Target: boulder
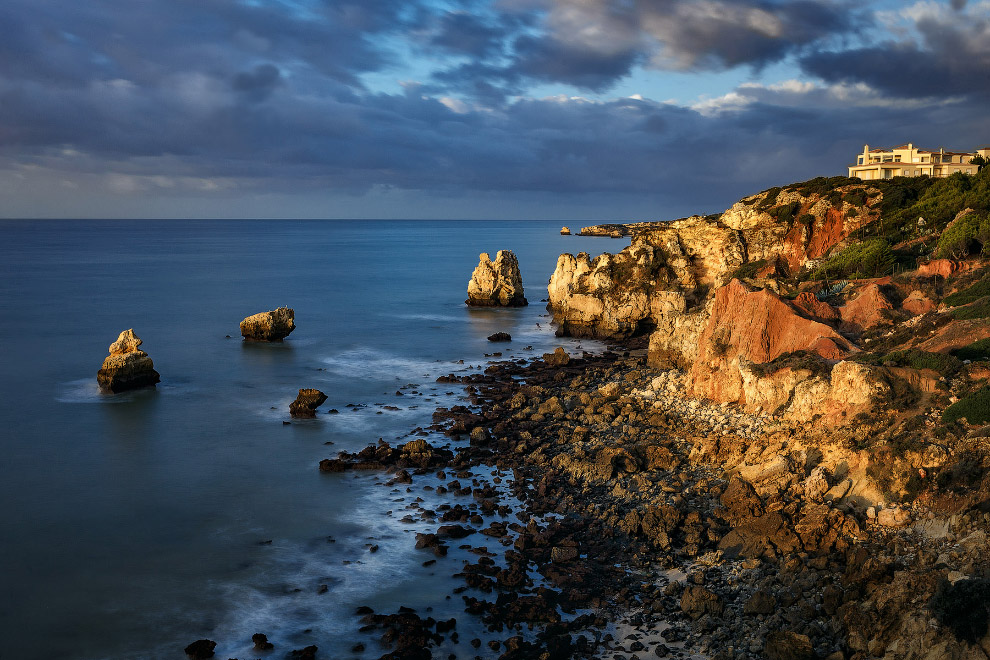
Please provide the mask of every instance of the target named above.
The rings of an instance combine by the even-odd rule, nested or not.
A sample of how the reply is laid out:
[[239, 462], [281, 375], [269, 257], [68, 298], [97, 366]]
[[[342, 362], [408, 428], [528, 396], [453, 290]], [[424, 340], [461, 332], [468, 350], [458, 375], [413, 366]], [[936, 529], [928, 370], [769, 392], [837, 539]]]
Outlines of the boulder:
[[241, 321], [241, 335], [248, 341], [283, 341], [296, 327], [293, 319], [297, 313], [290, 307], [280, 307], [269, 312], [262, 312], [252, 315]]
[[281, 307], [275, 310], [255, 314], [247, 317], [240, 322], [240, 331], [245, 340], [270, 342], [281, 341], [295, 329], [294, 320], [294, 312], [292, 308]]
[[562, 347], [557, 347], [553, 353], [549, 353], [543, 354], [543, 361], [549, 366], [564, 366], [568, 364], [570, 360], [570, 357]]
[[297, 397], [289, 406], [290, 413], [292, 417], [303, 418], [310, 418], [315, 417], [317, 408], [327, 400], [327, 395], [316, 389], [308, 388], [299, 390]]
[[775, 631], [768, 635], [763, 649], [767, 660], [813, 660], [817, 657], [808, 636], [786, 631]]
[[569, 235], [571, 234], [571, 230], [567, 226], [563, 226], [560, 231], [561, 236], [562, 235]]
[[680, 604], [681, 610], [692, 619], [696, 620], [707, 614], [713, 616], [720, 616], [725, 608], [722, 598], [702, 586], [690, 585], [685, 588], [682, 594]]
[[876, 522], [882, 526], [891, 527], [902, 527], [910, 523], [911, 519], [909, 514], [906, 510], [898, 508], [885, 508], [878, 513], [876, 517]]
[[138, 348], [144, 342], [134, 334], [133, 329], [129, 329], [120, 333], [119, 337], [109, 348], [109, 354], [96, 376], [101, 389], [115, 393], [154, 385], [160, 381], [160, 375], [154, 368], [153, 362], [149, 356]]
[[488, 341], [493, 342], [508, 342], [512, 340], [511, 335], [505, 332], [497, 332], [487, 337]]
[[464, 302], [469, 306], [492, 307], [515, 307], [527, 305], [517, 259], [511, 250], [499, 250], [493, 263], [487, 253], [481, 253], [478, 264], [468, 285], [468, 299]]

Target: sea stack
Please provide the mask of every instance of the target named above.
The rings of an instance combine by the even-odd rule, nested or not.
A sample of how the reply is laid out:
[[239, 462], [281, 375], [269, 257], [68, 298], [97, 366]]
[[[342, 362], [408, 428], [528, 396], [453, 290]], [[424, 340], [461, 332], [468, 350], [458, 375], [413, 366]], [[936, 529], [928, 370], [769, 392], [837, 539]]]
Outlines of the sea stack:
[[468, 286], [468, 298], [465, 302], [468, 306], [491, 307], [518, 307], [527, 305], [517, 259], [511, 250], [500, 250], [493, 263], [487, 253], [480, 253], [479, 265], [475, 268]]
[[571, 235], [571, 231], [568, 226], [563, 226], [560, 231], [561, 236], [562, 235]]
[[298, 390], [298, 396], [289, 406], [291, 416], [299, 418], [310, 418], [315, 417], [316, 409], [325, 402], [328, 398], [324, 393], [316, 389], [310, 388]]
[[245, 340], [252, 341], [274, 342], [281, 341], [295, 329], [294, 320], [294, 309], [285, 307], [281, 307], [275, 310], [259, 313], [247, 317], [240, 322], [240, 331]]
[[149, 356], [138, 348], [144, 342], [134, 334], [133, 328], [120, 333], [117, 340], [109, 346], [109, 354], [96, 376], [101, 389], [115, 393], [154, 385], [160, 381], [160, 375], [154, 368], [153, 362]]

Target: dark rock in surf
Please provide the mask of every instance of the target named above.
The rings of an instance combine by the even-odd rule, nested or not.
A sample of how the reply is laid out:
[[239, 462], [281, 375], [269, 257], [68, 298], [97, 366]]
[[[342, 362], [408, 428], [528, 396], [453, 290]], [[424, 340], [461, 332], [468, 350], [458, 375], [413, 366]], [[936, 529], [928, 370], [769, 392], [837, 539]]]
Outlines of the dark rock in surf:
[[217, 645], [217, 642], [207, 639], [202, 639], [194, 642], [185, 647], [184, 651], [187, 656], [195, 660], [203, 660], [214, 657], [214, 650]]
[[316, 389], [309, 388], [299, 390], [297, 397], [289, 406], [291, 417], [311, 418], [315, 417], [316, 409], [326, 401], [328, 397], [323, 393]]
[[505, 332], [497, 332], [487, 337], [488, 341], [493, 342], [508, 342], [512, 340], [511, 335]]

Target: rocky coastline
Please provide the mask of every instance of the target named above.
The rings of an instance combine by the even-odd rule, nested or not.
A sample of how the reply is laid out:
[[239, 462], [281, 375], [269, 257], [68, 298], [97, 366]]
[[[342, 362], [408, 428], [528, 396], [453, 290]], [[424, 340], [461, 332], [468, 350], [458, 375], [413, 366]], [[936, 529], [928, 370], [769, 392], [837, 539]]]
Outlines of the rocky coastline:
[[[433, 530], [415, 535], [425, 564], [442, 566], [453, 547], [474, 556], [456, 569], [465, 613], [481, 621], [488, 633], [470, 640], [475, 657], [758, 660], [985, 660], [990, 657], [990, 563], [986, 552], [990, 521], [990, 261], [990, 220], [958, 208], [934, 233], [930, 223], [905, 225], [896, 241], [877, 238], [885, 215], [900, 218], [882, 201], [887, 189], [844, 178], [795, 184], [745, 198], [722, 214], [633, 228], [630, 246], [615, 255], [561, 255], [548, 287], [548, 308], [560, 334], [605, 339], [612, 348], [601, 354], [569, 355], [561, 348], [538, 359], [492, 362], [480, 373], [442, 375], [437, 382], [464, 386], [465, 404], [435, 410], [432, 427], [414, 429], [403, 444], [379, 442], [320, 461], [321, 472], [383, 471], [392, 489], [433, 490], [441, 505], [409, 504], [410, 514], [429, 521]], [[457, 619], [437, 620], [408, 608], [383, 614], [362, 606], [354, 615], [361, 632], [378, 635], [385, 658], [429, 658], [458, 634]], [[951, 248], [951, 259], [940, 254], [956, 227], [978, 227]], [[474, 281], [496, 282], [488, 255], [482, 255]]]

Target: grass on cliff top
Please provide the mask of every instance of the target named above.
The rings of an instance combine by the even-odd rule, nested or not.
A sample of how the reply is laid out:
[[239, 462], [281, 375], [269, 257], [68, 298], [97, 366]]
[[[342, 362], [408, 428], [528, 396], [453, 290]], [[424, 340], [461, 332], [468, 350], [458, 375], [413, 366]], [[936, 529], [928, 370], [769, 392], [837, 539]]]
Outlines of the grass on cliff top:
[[967, 288], [952, 294], [944, 298], [944, 302], [951, 306], [958, 306], [968, 304], [974, 302], [980, 298], [990, 295], [990, 273], [984, 278]]
[[[894, 243], [925, 233], [932, 229], [942, 231], [960, 211], [970, 207], [981, 213], [990, 210], [990, 168], [985, 167], [974, 175], [956, 173], [946, 178], [914, 177], [896, 177], [890, 180], [876, 182], [884, 193], [881, 205], [882, 219], [882, 233]], [[918, 228], [917, 221], [919, 217], [924, 218], [925, 225]]]
[[952, 355], [961, 360], [981, 361], [990, 360], [990, 338], [975, 341], [968, 346], [951, 351]]
[[979, 299], [972, 303], [952, 310], [950, 314], [955, 320], [962, 320], [981, 319], [990, 317], [990, 295]]
[[990, 387], [985, 387], [951, 405], [942, 414], [942, 424], [949, 424], [965, 418], [969, 424], [976, 425], [990, 423]]
[[831, 365], [815, 353], [801, 350], [783, 354], [770, 362], [752, 365], [752, 371], [761, 377], [775, 373], [780, 370], [789, 367], [794, 370], [807, 369], [815, 376], [825, 375], [831, 372]]
[[825, 279], [861, 279], [881, 276], [890, 273], [895, 263], [895, 257], [889, 245], [885, 240], [878, 238], [872, 238], [849, 246], [810, 272], [804, 279], [816, 280]]
[[945, 376], [955, 373], [961, 366], [961, 361], [957, 356], [938, 353], [928, 352], [917, 349], [910, 349], [881, 353], [863, 353], [852, 359], [865, 364], [902, 367], [917, 369], [931, 369]]

